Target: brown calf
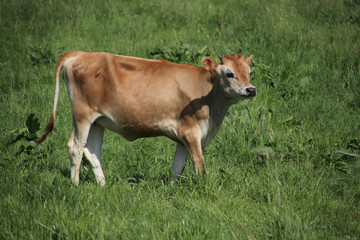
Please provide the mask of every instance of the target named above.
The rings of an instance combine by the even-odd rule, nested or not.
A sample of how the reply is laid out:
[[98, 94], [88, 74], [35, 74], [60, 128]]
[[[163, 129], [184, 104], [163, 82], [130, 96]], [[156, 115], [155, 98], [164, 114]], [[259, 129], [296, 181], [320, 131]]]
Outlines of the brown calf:
[[101, 165], [101, 147], [105, 128], [120, 134], [126, 139], [131, 141], [144, 137], [165, 136], [177, 142], [173, 166], [173, 173], [176, 179], [183, 171], [187, 156], [190, 155], [196, 174], [200, 173], [204, 178], [206, 171], [202, 152], [202, 148], [209, 144], [220, 128], [222, 122], [230, 106], [242, 99], [247, 99], [256, 96], [256, 88], [249, 83], [251, 56], [246, 59], [244, 55], [235, 54], [220, 58], [222, 64], [217, 64], [215, 60], [209, 57], [205, 57], [201, 60], [206, 68], [185, 64], [178, 64], [162, 60], [151, 60], [105, 53], [91, 53], [74, 51], [65, 54], [60, 58], [56, 67], [55, 91], [54, 104], [50, 120], [42, 136], [37, 142], [37, 145], [44, 141], [51, 130], [54, 124], [59, 92], [59, 78], [62, 69], [70, 99], [73, 115], [73, 129], [68, 145], [71, 161], [71, 177], [77, 185], [79, 181], [79, 171], [83, 153], [90, 162], [97, 181], [101, 184], [105, 184], [105, 178]]

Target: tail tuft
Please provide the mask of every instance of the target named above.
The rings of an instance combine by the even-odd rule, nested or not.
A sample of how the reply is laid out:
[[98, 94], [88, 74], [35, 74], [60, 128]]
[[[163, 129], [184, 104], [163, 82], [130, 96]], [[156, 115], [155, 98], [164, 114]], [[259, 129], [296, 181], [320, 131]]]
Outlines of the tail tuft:
[[47, 137], [48, 135], [52, 130], [54, 126], [55, 119], [53, 115], [52, 115], [49, 122], [46, 127], [43, 134], [37, 142], [36, 140], [36, 145], [40, 145]]

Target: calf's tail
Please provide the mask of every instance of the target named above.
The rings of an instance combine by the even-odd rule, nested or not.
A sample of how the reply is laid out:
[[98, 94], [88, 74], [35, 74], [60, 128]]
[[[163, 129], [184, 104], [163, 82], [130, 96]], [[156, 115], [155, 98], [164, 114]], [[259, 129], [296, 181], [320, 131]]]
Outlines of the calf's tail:
[[64, 62], [66, 58], [64, 56], [60, 58], [56, 67], [55, 87], [54, 102], [52, 111], [50, 119], [42, 135], [38, 141], [36, 141], [36, 145], [38, 145], [42, 143], [47, 137], [50, 132], [52, 131], [54, 125], [56, 112], [59, 94], [60, 74], [63, 67]]

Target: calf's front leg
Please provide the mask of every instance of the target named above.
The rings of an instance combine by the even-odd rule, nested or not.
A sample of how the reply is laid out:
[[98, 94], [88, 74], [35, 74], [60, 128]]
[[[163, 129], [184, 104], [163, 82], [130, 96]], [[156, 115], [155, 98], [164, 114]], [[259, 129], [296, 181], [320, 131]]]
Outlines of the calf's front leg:
[[205, 179], [206, 174], [206, 170], [205, 163], [203, 158], [201, 146], [201, 142], [200, 138], [195, 135], [191, 134], [190, 134], [185, 137], [187, 144], [187, 148], [191, 158], [194, 168], [196, 175], [201, 174], [201, 176]]
[[186, 148], [183, 144], [179, 143], [177, 143], [174, 159], [173, 166], [172, 165], [173, 175], [173, 179], [178, 180], [180, 176], [183, 172], [188, 154], [188, 152]]

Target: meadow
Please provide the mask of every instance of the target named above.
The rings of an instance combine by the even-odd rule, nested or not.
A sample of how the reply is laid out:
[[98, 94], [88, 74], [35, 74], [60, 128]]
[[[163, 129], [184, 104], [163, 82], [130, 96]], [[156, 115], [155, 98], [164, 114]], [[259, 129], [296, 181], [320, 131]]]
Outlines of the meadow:
[[[360, 239], [360, 2], [356, 0], [242, 0], [204, 0], [184, 1], [176, 0], [102, 1], [80, 0], [0, 0], [0, 130], [0, 239]], [[203, 180], [195, 175], [190, 160], [179, 182], [171, 182], [171, 169], [176, 143], [162, 137], [128, 142], [119, 135], [105, 131], [102, 160], [107, 185], [103, 187], [97, 185], [90, 166], [85, 159], [82, 164], [79, 187], [70, 181], [70, 164], [66, 144], [72, 128], [72, 115], [65, 84], [61, 82], [59, 102], [54, 130], [43, 144], [36, 147], [34, 142], [41, 134], [49, 118], [53, 103], [54, 76], [56, 61], [62, 54], [71, 50], [98, 51], [147, 58], [162, 58], [172, 61], [201, 65], [201, 57], [242, 53], [253, 54], [251, 83], [257, 87], [258, 95], [252, 101], [243, 101], [231, 107], [218, 134], [203, 153], [207, 167], [207, 179]]]

